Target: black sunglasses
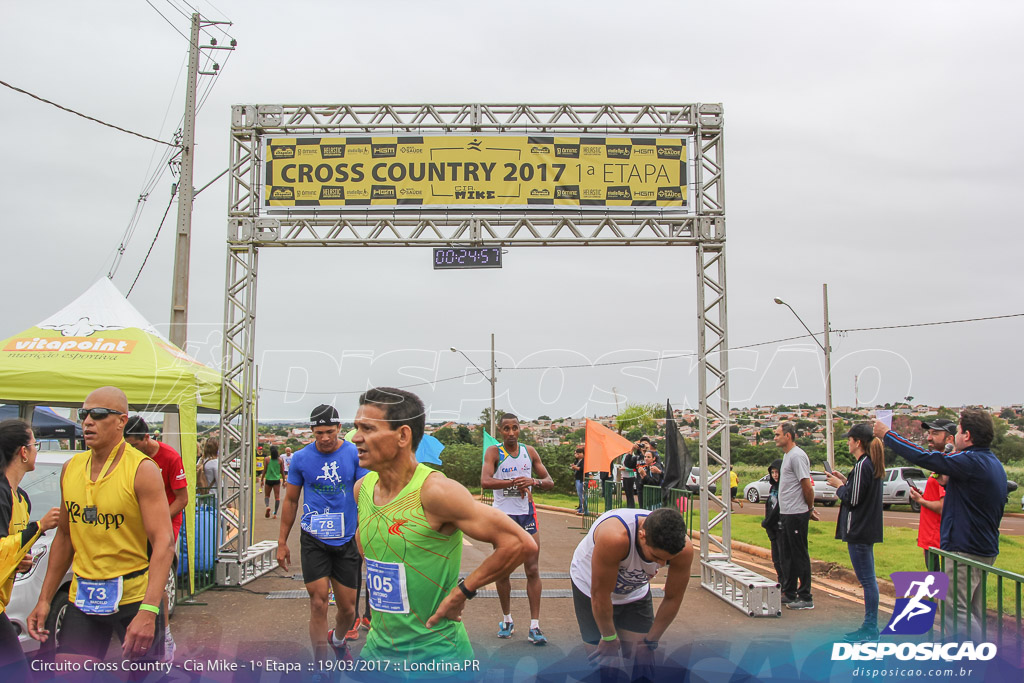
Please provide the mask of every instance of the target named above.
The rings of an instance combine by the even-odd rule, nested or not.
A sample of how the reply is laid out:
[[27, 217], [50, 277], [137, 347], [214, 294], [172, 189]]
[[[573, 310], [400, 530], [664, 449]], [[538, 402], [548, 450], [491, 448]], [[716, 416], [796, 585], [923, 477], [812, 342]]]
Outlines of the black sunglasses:
[[105, 419], [109, 415], [114, 414], [121, 415], [126, 413], [116, 410], [105, 408], [89, 408], [91, 409], [81, 408], [77, 411], [79, 420], [85, 420], [87, 416], [97, 421]]

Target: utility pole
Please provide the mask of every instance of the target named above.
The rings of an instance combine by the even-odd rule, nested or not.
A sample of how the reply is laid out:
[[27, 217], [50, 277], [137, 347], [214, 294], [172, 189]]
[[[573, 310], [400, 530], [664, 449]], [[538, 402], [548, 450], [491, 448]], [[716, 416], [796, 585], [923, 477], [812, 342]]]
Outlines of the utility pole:
[[495, 353], [495, 335], [491, 332], [491, 376], [490, 378], [491, 390], [490, 433], [492, 437], [496, 438], [495, 433], [496, 420], [495, 409], [495, 401], [496, 379], [495, 374], [496, 370]]
[[[200, 53], [200, 31], [203, 25], [226, 24], [231, 22], [203, 21], [199, 13], [192, 13], [191, 24], [185, 108], [182, 129], [181, 170], [177, 186], [178, 204], [174, 265], [172, 276], [172, 292], [169, 340], [180, 349], [185, 350], [187, 339], [190, 246], [192, 210], [195, 193], [193, 185], [195, 121], [197, 81], [200, 74], [217, 76], [219, 65], [215, 63], [211, 72], [200, 71], [199, 63]], [[164, 436], [178, 452], [182, 451], [179, 417], [177, 413], [166, 413], [164, 421]], [[216, 40], [211, 39], [211, 44], [202, 49], [217, 49], [234, 50], [237, 43], [233, 38], [228, 46], [217, 46]]]
[[832, 367], [830, 359], [831, 349], [829, 339], [830, 329], [828, 309], [828, 303], [827, 284], [823, 284], [824, 335], [824, 350], [826, 366], [826, 410], [827, 428], [826, 432], [827, 440], [827, 457], [830, 468], [835, 466], [834, 453], [834, 429], [832, 403], [832, 390], [831, 377]]
[[172, 295], [169, 340], [184, 351], [187, 339], [190, 243], [193, 201], [196, 194], [193, 185], [195, 151], [194, 147], [197, 81], [199, 75], [217, 76], [220, 68], [215, 62], [210, 72], [199, 70], [200, 49], [209, 50], [234, 50], [238, 43], [232, 38], [227, 46], [219, 46], [214, 38], [209, 45], [199, 46], [201, 27], [231, 22], [203, 20], [200, 14], [194, 13], [191, 17], [191, 25], [185, 107], [182, 131], [181, 171], [177, 188], [178, 202], [175, 254], [172, 279]]
[[855, 373], [855, 409], [859, 407], [859, 391], [858, 387], [859, 375]]
[[200, 15], [194, 12], [191, 18], [191, 24], [185, 109], [182, 134], [181, 172], [178, 185], [178, 204], [175, 255], [172, 286], [171, 316], [169, 338], [172, 343], [184, 351], [187, 335], [190, 241], [193, 195], [194, 137], [196, 96], [199, 62]]

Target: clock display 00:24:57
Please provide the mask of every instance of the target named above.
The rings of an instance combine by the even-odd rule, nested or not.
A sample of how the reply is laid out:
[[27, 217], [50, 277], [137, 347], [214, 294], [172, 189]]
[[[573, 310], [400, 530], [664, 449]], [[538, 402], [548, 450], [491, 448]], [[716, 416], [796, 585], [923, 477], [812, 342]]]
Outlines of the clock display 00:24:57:
[[461, 269], [484, 268], [502, 268], [502, 249], [498, 247], [477, 247], [475, 248], [433, 248], [433, 263], [434, 269]]

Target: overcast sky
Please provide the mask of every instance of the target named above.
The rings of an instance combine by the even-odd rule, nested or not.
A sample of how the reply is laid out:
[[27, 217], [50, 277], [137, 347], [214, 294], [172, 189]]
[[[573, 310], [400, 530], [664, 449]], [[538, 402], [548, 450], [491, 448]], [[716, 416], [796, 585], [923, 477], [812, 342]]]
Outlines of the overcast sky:
[[[789, 301], [814, 331], [822, 329], [821, 283], [828, 283], [834, 330], [1023, 313], [1020, 275], [1024, 138], [1021, 125], [1024, 75], [1024, 6], [1016, 2], [530, 2], [296, 1], [222, 0], [195, 4], [208, 18], [232, 20], [238, 51], [216, 55], [223, 68], [197, 119], [196, 188], [227, 168], [231, 104], [427, 102], [716, 102], [724, 104], [729, 334], [732, 347], [801, 334], [800, 323], [772, 297]], [[619, 400], [697, 405], [696, 369], [693, 357], [597, 368], [538, 371], [514, 368], [637, 359], [691, 352], [696, 347], [695, 258], [692, 248], [511, 248], [501, 271], [434, 272], [429, 249], [264, 249], [260, 255], [257, 347], [261, 418], [303, 418], [319, 402], [334, 402], [350, 418], [358, 391], [369, 385], [405, 385], [457, 376], [472, 368], [448, 347], [459, 347], [486, 370], [492, 331], [499, 350], [498, 407], [529, 417], [610, 414]], [[11, 336], [60, 309], [107, 272], [163, 147], [73, 116], [6, 88], [0, 88], [4, 142], [0, 178], [4, 243], [0, 280], [6, 293], [0, 337]], [[189, 8], [179, 0], [144, 2], [5, 2], [0, 30], [0, 80], [122, 127], [169, 141], [181, 118], [186, 53]], [[900, 400], [950, 405], [1021, 403], [1023, 317], [988, 322], [834, 335], [834, 404], [853, 405], [855, 374], [862, 404]], [[193, 225], [189, 352], [219, 365], [224, 285], [227, 182], [223, 178], [196, 198]], [[822, 354], [810, 339], [732, 353], [731, 395], [734, 405], [824, 401]], [[162, 329], [169, 318], [175, 205], [129, 300]], [[414, 388], [428, 403], [431, 419], [474, 419], [489, 402], [488, 383], [479, 376]], [[152, 241], [175, 179], [167, 172], [154, 186], [112, 282], [127, 294]]]

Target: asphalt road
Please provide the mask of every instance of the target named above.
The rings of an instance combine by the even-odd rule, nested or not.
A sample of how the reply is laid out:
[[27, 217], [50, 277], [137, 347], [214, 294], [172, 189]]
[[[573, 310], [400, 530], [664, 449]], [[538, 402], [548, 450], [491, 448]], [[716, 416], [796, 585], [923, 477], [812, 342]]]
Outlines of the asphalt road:
[[[209, 590], [199, 596], [196, 605], [181, 605], [171, 623], [178, 647], [176, 673], [185, 681], [184, 665], [195, 661], [217, 659], [242, 662], [271, 660], [304, 665], [312, 659], [308, 635], [308, 605], [297, 564], [286, 573], [279, 569], [240, 588]], [[528, 680], [541, 670], [585, 661], [571, 597], [554, 597], [555, 593], [569, 595], [570, 582], [566, 575], [574, 549], [583, 536], [580, 518], [572, 514], [541, 511], [541, 567], [545, 596], [542, 601], [541, 626], [551, 642], [545, 647], [532, 646], [526, 639], [530, 621], [526, 597], [512, 597], [512, 611], [517, 630], [512, 639], [500, 640], [495, 636], [501, 618], [498, 599], [482, 594], [468, 604], [463, 617], [477, 656], [485, 670], [479, 676], [491, 680]], [[701, 587], [699, 576], [692, 577], [680, 613], [663, 639], [662, 652], [694, 662], [709, 658], [738, 662], [755, 644], [788, 642], [794, 634], [836, 638], [859, 625], [864, 609], [849, 587], [819, 582], [814, 585], [815, 609], [808, 611], [785, 610], [779, 618], [752, 618]], [[472, 571], [491, 551], [490, 545], [467, 540], [463, 548], [462, 571]], [[259, 516], [254, 525], [256, 540], [277, 537], [277, 520], [267, 520]], [[298, 559], [298, 532], [294, 529], [289, 539], [293, 558]], [[526, 588], [519, 569], [513, 576], [513, 591]], [[299, 591], [294, 598], [270, 599], [269, 595], [283, 591]], [[766, 575], [772, 570], [758, 561], [748, 566]], [[351, 644], [357, 653], [365, 640], [363, 636]], [[690, 573], [699, 574], [699, 565], [695, 563]]]
[[[919, 528], [919, 513], [912, 512], [907, 508], [902, 509], [896, 508], [883, 511], [883, 521], [886, 526]], [[1000, 533], [1008, 535], [1024, 535], [1024, 515], [1004, 515], [1000, 528]], [[733, 503], [733, 514], [741, 514], [763, 516], [764, 512], [764, 504], [744, 501], [744, 505], [741, 509], [737, 503]], [[823, 521], [835, 522], [838, 518], [839, 504], [837, 503], [834, 507], [829, 507], [819, 504], [815, 507]]]

